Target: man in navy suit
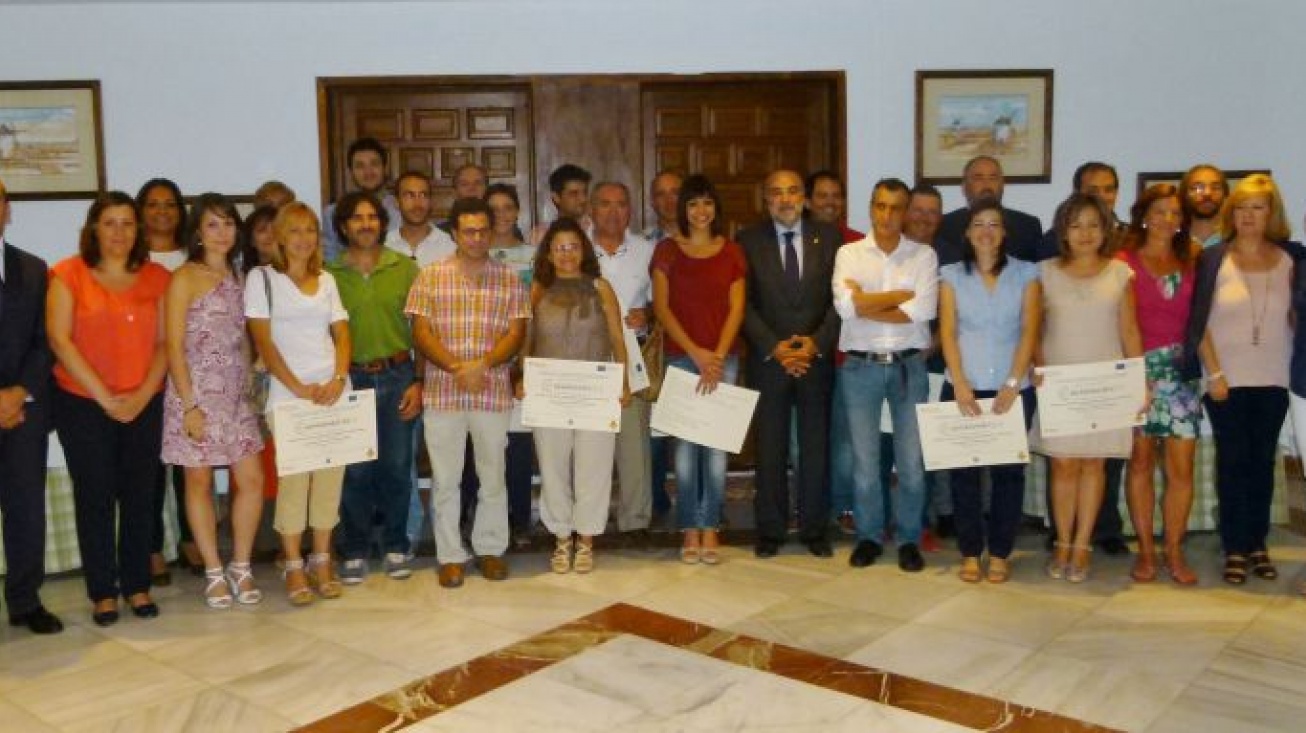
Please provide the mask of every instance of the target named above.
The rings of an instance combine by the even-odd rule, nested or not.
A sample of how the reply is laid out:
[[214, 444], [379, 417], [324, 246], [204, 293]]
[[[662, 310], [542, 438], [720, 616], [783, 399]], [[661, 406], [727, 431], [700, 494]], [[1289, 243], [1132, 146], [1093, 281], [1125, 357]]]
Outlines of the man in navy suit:
[[803, 216], [805, 197], [803, 180], [796, 172], [783, 170], [769, 174], [762, 189], [770, 217], [738, 234], [747, 259], [747, 300], [743, 330], [749, 346], [748, 374], [754, 387], [760, 391], [756, 420], [758, 446], [755, 506], [757, 529], [756, 556], [763, 558], [775, 556], [787, 533], [789, 506], [787, 471], [791, 414], [796, 410], [799, 430], [799, 535], [811, 554], [829, 558], [833, 553], [825, 532], [829, 515], [828, 450], [834, 351], [841, 321], [834, 309], [831, 286], [836, 251], [843, 241], [840, 231], [832, 226]]
[[[1001, 165], [995, 158], [988, 156], [979, 156], [968, 161], [963, 171], [962, 192], [968, 204], [945, 215], [940, 226], [939, 235], [943, 241], [938, 247], [940, 265], [959, 261], [963, 246], [969, 206], [980, 200], [993, 199], [1000, 202], [1004, 193], [1005, 181]], [[1036, 261], [1043, 235], [1043, 229], [1037, 217], [1004, 206], [1002, 210], [1008, 255], [1030, 262]]]
[[3, 518], [4, 549], [7, 571], [4, 590], [11, 626], [26, 626], [36, 634], [53, 634], [62, 630], [62, 623], [42, 606], [38, 594], [44, 579], [45, 517], [45, 471], [48, 445], [50, 380], [52, 360], [44, 328], [44, 309], [47, 281], [47, 265], [38, 258], [8, 244], [3, 237], [11, 213], [5, 185], [0, 180], [0, 514]]

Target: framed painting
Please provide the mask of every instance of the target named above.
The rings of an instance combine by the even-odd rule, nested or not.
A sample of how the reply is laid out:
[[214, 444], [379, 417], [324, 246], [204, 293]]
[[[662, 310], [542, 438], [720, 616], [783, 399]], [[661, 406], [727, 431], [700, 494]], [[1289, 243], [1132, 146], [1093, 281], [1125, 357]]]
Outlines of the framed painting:
[[[1186, 171], [1153, 171], [1151, 172], [1138, 172], [1137, 177], [1137, 185], [1136, 196], [1140, 196], [1149, 186], [1162, 183], [1168, 183], [1178, 187]], [[1224, 171], [1228, 184], [1228, 190], [1231, 192], [1243, 178], [1258, 173], [1272, 176], [1270, 168], [1264, 169], [1251, 169], [1229, 170]]]
[[1007, 183], [1049, 183], [1051, 178], [1053, 115], [1053, 71], [1049, 69], [1036, 70], [920, 70], [916, 72], [915, 164], [917, 181], [939, 185], [960, 184], [965, 163], [976, 156], [989, 155], [1001, 162]]
[[76, 81], [0, 82], [0, 174], [12, 200], [76, 199], [93, 197], [105, 188], [105, 173], [99, 80]]

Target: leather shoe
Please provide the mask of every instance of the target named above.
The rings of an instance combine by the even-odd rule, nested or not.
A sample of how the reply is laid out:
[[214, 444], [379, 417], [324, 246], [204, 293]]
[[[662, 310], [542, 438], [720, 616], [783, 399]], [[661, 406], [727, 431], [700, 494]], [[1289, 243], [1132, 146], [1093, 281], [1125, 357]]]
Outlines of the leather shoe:
[[924, 569], [925, 565], [924, 559], [917, 545], [913, 543], [906, 543], [899, 546], [898, 551], [899, 558], [898, 562], [900, 569], [906, 572], [919, 572]]
[[439, 564], [438, 576], [438, 580], [441, 587], [448, 588], [453, 588], [462, 587], [464, 580], [464, 568], [462, 564], [458, 563]]
[[479, 556], [477, 559], [477, 564], [482, 575], [485, 579], [493, 581], [500, 581], [506, 579], [509, 574], [509, 569], [507, 564], [500, 556]]
[[804, 541], [804, 543], [811, 554], [819, 558], [829, 558], [833, 556], [833, 551], [830, 542], [824, 538], [818, 538]]
[[863, 540], [858, 542], [850, 556], [849, 562], [852, 567], [866, 567], [872, 565], [882, 553], [882, 548], [880, 544], [871, 540]]
[[118, 610], [114, 609], [112, 610], [98, 611], [94, 611], [92, 615], [93, 622], [98, 626], [103, 627], [107, 627], [116, 623], [120, 618]]
[[1130, 550], [1121, 537], [1111, 537], [1095, 543], [1098, 549], [1102, 552], [1110, 556], [1121, 556], [1130, 554]]
[[772, 558], [777, 555], [781, 543], [775, 539], [765, 538], [761, 538], [757, 540], [754, 550], [755, 556], [762, 559]]
[[137, 618], [146, 619], [155, 618], [159, 616], [159, 608], [156, 603], [150, 601], [136, 605], [130, 607], [132, 612]]
[[60, 620], [42, 606], [37, 606], [34, 610], [24, 613], [10, 616], [9, 623], [13, 627], [26, 626], [32, 633], [42, 635], [60, 633], [64, 627]]

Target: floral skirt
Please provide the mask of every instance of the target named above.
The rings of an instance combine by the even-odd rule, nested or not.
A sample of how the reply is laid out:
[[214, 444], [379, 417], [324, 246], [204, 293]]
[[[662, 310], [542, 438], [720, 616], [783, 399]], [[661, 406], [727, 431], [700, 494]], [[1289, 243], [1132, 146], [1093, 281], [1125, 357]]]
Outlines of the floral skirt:
[[1184, 381], [1181, 376], [1182, 346], [1175, 344], [1154, 349], [1144, 354], [1146, 378], [1151, 389], [1151, 401], [1142, 430], [1145, 435], [1152, 437], [1197, 438], [1202, 414], [1198, 380]]

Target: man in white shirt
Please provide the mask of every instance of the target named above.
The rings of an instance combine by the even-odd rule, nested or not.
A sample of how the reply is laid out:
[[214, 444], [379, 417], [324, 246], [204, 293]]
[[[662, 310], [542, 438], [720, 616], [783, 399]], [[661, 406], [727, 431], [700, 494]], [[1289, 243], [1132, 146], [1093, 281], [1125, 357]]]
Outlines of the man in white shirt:
[[456, 245], [450, 236], [431, 223], [431, 180], [426, 174], [416, 171], [408, 171], [401, 175], [394, 186], [401, 216], [395, 228], [390, 230], [385, 239], [386, 246], [416, 261], [420, 269], [455, 254]]
[[925, 357], [931, 342], [929, 322], [937, 313], [937, 256], [930, 246], [909, 240], [901, 234], [910, 194], [907, 185], [897, 179], [883, 179], [874, 186], [871, 204], [872, 235], [844, 246], [837, 254], [832, 282], [836, 310], [843, 319], [838, 348], [847, 355], [837, 377], [842, 381], [843, 408], [847, 417], [854, 458], [854, 519], [858, 542], [849, 560], [852, 567], [870, 566], [883, 551], [878, 541], [885, 529], [884, 486], [879, 473], [879, 429], [882, 407], [887, 400], [894, 424], [894, 450], [899, 474], [898, 495], [894, 510], [900, 569], [918, 573], [925, 565], [919, 548], [925, 493], [925, 478], [915, 406], [928, 400], [928, 381]]
[[[652, 296], [649, 268], [654, 246], [646, 239], [630, 231], [631, 209], [629, 189], [623, 183], [603, 182], [596, 185], [590, 198], [594, 229], [592, 238], [602, 275], [614, 289], [622, 309], [624, 325], [642, 339], [647, 336]], [[646, 544], [652, 509], [650, 469], [650, 404], [637, 392], [622, 412], [621, 429], [617, 437], [616, 462], [619, 479], [619, 500], [616, 504], [618, 529], [638, 544]]]

